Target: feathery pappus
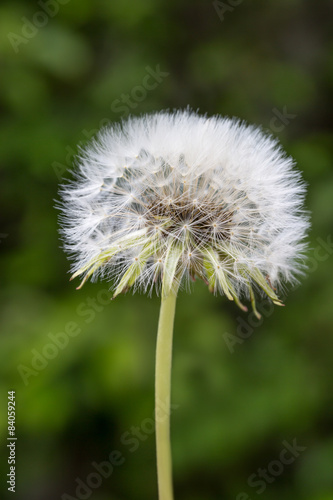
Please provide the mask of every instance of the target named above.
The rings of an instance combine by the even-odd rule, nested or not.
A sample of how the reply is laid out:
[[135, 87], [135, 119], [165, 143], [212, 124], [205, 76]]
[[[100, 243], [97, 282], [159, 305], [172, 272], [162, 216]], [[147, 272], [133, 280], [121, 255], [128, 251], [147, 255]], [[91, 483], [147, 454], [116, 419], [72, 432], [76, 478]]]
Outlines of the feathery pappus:
[[81, 153], [77, 161], [75, 180], [62, 186], [61, 221], [65, 247], [73, 259], [73, 277], [82, 276], [81, 287], [87, 279], [107, 278], [114, 281], [114, 296], [131, 289], [151, 292], [154, 288], [165, 296], [180, 286], [198, 278], [203, 279], [213, 293], [221, 293], [245, 310], [241, 300], [249, 298], [256, 315], [255, 290], [268, 295], [274, 303], [281, 305], [276, 291], [286, 282], [296, 280], [304, 265], [305, 236], [309, 225], [303, 206], [305, 186], [292, 159], [286, 155], [276, 140], [259, 128], [231, 118], [202, 116], [190, 111], [179, 111], [174, 113], [164, 112], [135, 117], [101, 130], [97, 136]]

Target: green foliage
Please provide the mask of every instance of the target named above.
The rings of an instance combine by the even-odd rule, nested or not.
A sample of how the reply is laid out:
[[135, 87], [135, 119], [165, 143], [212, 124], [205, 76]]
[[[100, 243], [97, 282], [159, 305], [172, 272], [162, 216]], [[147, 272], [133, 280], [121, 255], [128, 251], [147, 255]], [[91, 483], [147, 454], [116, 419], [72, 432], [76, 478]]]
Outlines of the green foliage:
[[[87, 284], [78, 292], [79, 279], [69, 283], [69, 265], [61, 248], [54, 206], [59, 183], [70, 174], [77, 147], [86, 143], [102, 125], [149, 111], [190, 106], [204, 113], [238, 116], [277, 135], [288, 152], [294, 156], [309, 185], [307, 207], [312, 213], [308, 272], [301, 285], [281, 292], [286, 307], [280, 308], [260, 299], [256, 305], [263, 318], [239, 310], [232, 301], [211, 295], [203, 283], [194, 283], [192, 294], [180, 293], [176, 316], [174, 348], [172, 431], [176, 497], [185, 500], [256, 499], [258, 491], [247, 483], [250, 476], [278, 459], [285, 442], [295, 440], [306, 449], [266, 486], [262, 499], [333, 500], [332, 389], [333, 327], [332, 249], [333, 149], [329, 116], [333, 79], [331, 5], [329, 1], [206, 2], [202, 0], [141, 1], [71, 0], [35, 2], [3, 0], [0, 10], [2, 76], [0, 83], [1, 121], [2, 209], [0, 230], [1, 268], [0, 435], [4, 444], [7, 436], [6, 391], [15, 390], [17, 405], [17, 499], [58, 500], [65, 493], [75, 496], [76, 478], [84, 480], [95, 470], [91, 462], [105, 461], [113, 450], [118, 450], [125, 459], [90, 497], [96, 500], [146, 500], [156, 498], [155, 445], [151, 425], [153, 412], [154, 350], [160, 299], [128, 294], [112, 300], [106, 283]], [[7, 450], [3, 446], [0, 470], [4, 478], [8, 472]], [[43, 14], [42, 3], [59, 9], [55, 15]]]

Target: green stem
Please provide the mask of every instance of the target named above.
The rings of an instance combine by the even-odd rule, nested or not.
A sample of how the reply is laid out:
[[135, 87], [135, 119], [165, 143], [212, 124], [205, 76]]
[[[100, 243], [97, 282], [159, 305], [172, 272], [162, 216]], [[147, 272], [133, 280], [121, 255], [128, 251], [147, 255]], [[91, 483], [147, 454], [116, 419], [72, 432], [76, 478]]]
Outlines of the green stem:
[[155, 417], [156, 433], [157, 467], [159, 500], [173, 500], [172, 473], [171, 447], [170, 444], [170, 404], [171, 382], [172, 348], [173, 329], [176, 301], [176, 293], [171, 291], [165, 299], [162, 295], [158, 329], [156, 351], [155, 380]]

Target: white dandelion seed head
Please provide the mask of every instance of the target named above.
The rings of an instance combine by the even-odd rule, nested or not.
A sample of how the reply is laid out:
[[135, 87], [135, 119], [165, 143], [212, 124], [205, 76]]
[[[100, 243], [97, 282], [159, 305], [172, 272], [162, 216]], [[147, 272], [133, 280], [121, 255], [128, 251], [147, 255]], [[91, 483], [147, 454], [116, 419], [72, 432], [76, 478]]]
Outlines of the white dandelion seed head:
[[305, 187], [292, 159], [285, 154], [275, 139], [253, 126], [247, 125], [235, 119], [201, 116], [189, 111], [172, 113], [163, 112], [129, 119], [121, 124], [103, 129], [79, 157], [75, 181], [62, 187], [62, 230], [66, 250], [72, 255], [74, 276], [83, 275], [83, 280], [101, 277], [114, 280], [117, 294], [130, 288], [150, 291], [155, 288], [167, 294], [171, 289], [196, 278], [202, 278], [213, 292], [220, 292], [239, 303], [239, 297], [245, 294], [253, 298], [253, 286], [262, 290], [275, 302], [279, 302], [274, 290], [285, 282], [295, 280], [303, 268], [304, 240], [309, 223], [302, 207]]

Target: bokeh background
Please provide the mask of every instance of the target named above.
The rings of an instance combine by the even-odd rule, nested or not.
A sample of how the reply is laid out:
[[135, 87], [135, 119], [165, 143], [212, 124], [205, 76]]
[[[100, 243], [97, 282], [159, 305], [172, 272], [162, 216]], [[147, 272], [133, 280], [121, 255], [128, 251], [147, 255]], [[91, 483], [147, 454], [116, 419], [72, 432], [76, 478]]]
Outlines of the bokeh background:
[[[307, 208], [312, 212], [308, 274], [301, 285], [286, 293], [286, 308], [266, 308], [261, 325], [222, 298], [210, 295], [203, 283], [196, 283], [191, 294], [180, 293], [175, 326], [173, 381], [172, 438], [176, 500], [256, 499], [333, 500], [333, 369], [332, 205], [333, 197], [331, 100], [333, 81], [332, 2], [323, 0], [227, 0], [223, 2], [176, 0], [98, 0], [2, 1], [0, 6], [1, 106], [0, 144], [2, 204], [0, 231], [1, 269], [1, 308], [0, 367], [1, 499], [6, 497], [7, 456], [7, 390], [17, 391], [17, 500], [47, 500], [89, 498], [96, 500], [148, 500], [157, 498], [154, 434], [152, 430], [155, 338], [160, 299], [130, 294], [111, 302], [106, 283], [88, 284], [79, 292], [69, 280], [69, 266], [59, 240], [55, 201], [59, 185], [69, 174], [77, 147], [86, 143], [100, 127], [133, 114], [190, 106], [203, 113], [236, 116], [259, 125], [279, 138], [288, 153], [294, 156], [308, 184]], [[109, 477], [99, 481], [93, 463], [103, 462], [117, 449], [120, 459]], [[291, 464], [280, 465], [280, 452], [295, 441], [300, 448]], [[267, 479], [258, 480], [259, 468], [267, 470]], [[95, 486], [85, 489], [87, 482]]]

